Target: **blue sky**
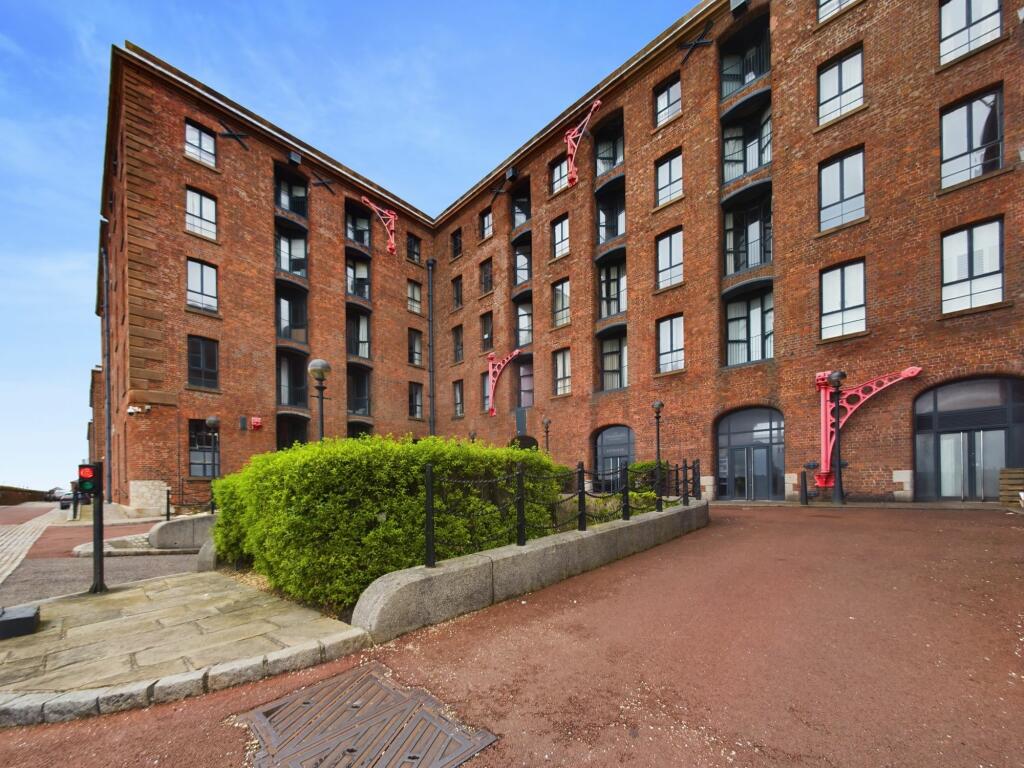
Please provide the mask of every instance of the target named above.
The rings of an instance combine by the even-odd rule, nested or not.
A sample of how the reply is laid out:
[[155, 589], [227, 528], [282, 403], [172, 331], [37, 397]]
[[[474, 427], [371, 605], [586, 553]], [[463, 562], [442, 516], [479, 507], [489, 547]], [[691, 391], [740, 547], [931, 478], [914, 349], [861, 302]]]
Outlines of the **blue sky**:
[[43, 488], [66, 483], [86, 451], [89, 369], [100, 361], [99, 322], [94, 313], [99, 200], [111, 44], [131, 40], [319, 148], [430, 214], [438, 213], [535, 132], [694, 5], [694, 1], [645, 0], [640, 4], [595, 0], [520, 0], [514, 4], [478, 2], [245, 2], [16, 2], [0, 0], [0, 200], [8, 225], [0, 244], [0, 266], [7, 331], [0, 340], [0, 483]]

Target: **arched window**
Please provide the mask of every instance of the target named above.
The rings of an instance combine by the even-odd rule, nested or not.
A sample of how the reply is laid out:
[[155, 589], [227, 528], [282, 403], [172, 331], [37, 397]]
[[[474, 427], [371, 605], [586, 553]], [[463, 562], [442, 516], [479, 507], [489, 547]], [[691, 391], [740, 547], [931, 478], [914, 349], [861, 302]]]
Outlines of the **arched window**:
[[761, 500], [780, 500], [784, 498], [784, 421], [781, 412], [771, 408], [748, 408], [728, 414], [720, 420], [717, 433], [717, 498], [722, 499]]
[[621, 467], [634, 462], [634, 438], [632, 430], [625, 426], [612, 426], [603, 429], [595, 435], [595, 488], [599, 490], [617, 490], [619, 486]]

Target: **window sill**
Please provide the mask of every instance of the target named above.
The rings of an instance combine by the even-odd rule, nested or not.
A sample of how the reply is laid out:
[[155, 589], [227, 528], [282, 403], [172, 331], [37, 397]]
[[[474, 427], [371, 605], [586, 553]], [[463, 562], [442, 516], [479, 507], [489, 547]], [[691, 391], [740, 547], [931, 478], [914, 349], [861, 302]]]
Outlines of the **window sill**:
[[939, 66], [934, 73], [938, 74], [945, 71], [966, 60], [967, 60], [980, 53], [998, 45], [1009, 39], [1010, 35], [1010, 31], [1004, 31], [1000, 37], [963, 54], [955, 59]]
[[568, 258], [571, 254], [571, 252], [567, 252], [563, 254], [552, 258], [547, 261], [547, 264], [550, 265], [555, 264], [563, 260]]
[[208, 483], [212, 481], [221, 477], [220, 475], [214, 476], [189, 475], [185, 478], [187, 482], [194, 483]]
[[424, 317], [422, 311], [417, 311], [407, 307], [407, 312], [415, 316], [420, 318]]
[[1013, 307], [1015, 302], [1009, 300], [970, 308], [943, 314], [937, 319], [943, 321], [955, 319], [966, 316]]
[[494, 292], [493, 288], [488, 291], [482, 293], [478, 296], [478, 300], [482, 300], [489, 297], [493, 296]]
[[477, 245], [478, 247], [484, 244], [493, 239], [494, 235], [493, 230], [491, 233], [485, 236], [478, 239]]
[[219, 311], [212, 311], [189, 305], [185, 305], [185, 311], [189, 313], [213, 319], [223, 320], [223, 317]]
[[219, 246], [222, 245], [217, 238], [213, 238], [193, 231], [187, 228], [183, 228], [183, 230], [186, 234], [208, 243]]
[[411, 265], [415, 266], [421, 269], [426, 269], [423, 263], [407, 257], [406, 262]]
[[464, 305], [459, 305], [461, 306], [455, 307], [449, 311], [450, 316], [451, 315], [461, 311], [464, 307]]
[[423, 422], [426, 420], [422, 417], [410, 416], [409, 415], [408, 420], [416, 422]]
[[991, 179], [1011, 172], [1015, 170], [1016, 165], [1011, 165], [995, 171], [991, 171], [987, 173], [942, 189], [935, 193], [935, 199], [943, 196]]
[[816, 33], [837, 19], [842, 17], [847, 14], [850, 10], [859, 7], [863, 4], [864, 0], [856, 0], [854, 2], [837, 11], [823, 20], [819, 20], [817, 26], [814, 31]]
[[870, 221], [870, 216], [863, 216], [858, 219], [835, 226], [820, 232], [813, 236], [813, 239], [820, 239], [850, 228]]
[[870, 335], [871, 331], [867, 330], [855, 332], [839, 336], [831, 337], [827, 339], [819, 339], [816, 343], [818, 346], [831, 344], [865, 337]]
[[816, 134], [833, 126], [852, 116], [867, 110], [870, 105], [870, 102], [863, 102], [862, 104], [844, 113], [821, 124], [812, 131], [812, 134]]
[[465, 416], [464, 414], [462, 415], [453, 415], [451, 418], [452, 421], [460, 421], [464, 420]]
[[679, 112], [667, 119], [661, 123], [654, 126], [650, 133], [653, 136], [668, 126], [682, 118], [685, 113], [681, 106]]
[[490, 354], [494, 352], [494, 347], [493, 345], [489, 347], [482, 347], [481, 351], [478, 353], [478, 357], [485, 357]]
[[571, 189], [577, 185], [571, 185], [567, 184], [567, 185], [554, 192], [550, 192], [548, 198], [547, 198], [549, 202], [559, 196]]
[[653, 379], [661, 379], [687, 373], [688, 369], [686, 367], [676, 370], [664, 372], [657, 372], [653, 374]]
[[611, 389], [599, 389], [594, 391], [595, 396], [610, 395], [618, 393], [623, 393], [628, 391], [628, 385], [622, 387]]
[[451, 256], [449, 260], [450, 262], [451, 263], [457, 261], [462, 258], [462, 253], [459, 254], [454, 256]]
[[549, 332], [559, 331], [563, 329], [571, 327], [571, 319], [570, 321], [557, 325], [552, 325]]
[[684, 279], [683, 281], [659, 288], [656, 288], [651, 294], [656, 296], [672, 291], [681, 287], [686, 284]]
[[184, 388], [185, 390], [190, 391], [213, 394], [222, 394], [222, 390], [219, 388], [213, 388], [200, 386], [196, 385], [186, 384]]
[[183, 157], [187, 160], [210, 171], [221, 175], [224, 172], [219, 168], [211, 165], [193, 157], [183, 151]]
[[412, 368], [419, 370], [425, 370], [425, 365], [421, 363], [419, 364], [410, 362], [406, 364]]
[[455, 367], [460, 366], [464, 364], [464, 358], [453, 362], [449, 364], [449, 367]]
[[724, 371], [730, 371], [743, 369], [754, 366], [763, 365], [767, 363], [774, 362], [774, 357], [751, 361], [729, 365], [723, 365], [721, 369]]
[[549, 400], [558, 400], [562, 399], [571, 398], [572, 394], [573, 393], [569, 392], [568, 393], [552, 395], [549, 398]]
[[665, 209], [685, 199], [685, 193], [683, 193], [672, 199], [654, 206], [651, 212], [653, 214]]

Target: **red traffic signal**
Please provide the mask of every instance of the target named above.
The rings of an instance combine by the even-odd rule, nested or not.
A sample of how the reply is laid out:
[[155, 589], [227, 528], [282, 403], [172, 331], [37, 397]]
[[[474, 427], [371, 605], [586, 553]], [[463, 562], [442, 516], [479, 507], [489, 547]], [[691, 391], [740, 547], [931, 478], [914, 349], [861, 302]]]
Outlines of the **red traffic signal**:
[[87, 493], [98, 493], [100, 486], [100, 478], [95, 464], [81, 464], [78, 468], [78, 490]]
[[95, 474], [93, 465], [79, 465], [78, 475], [79, 479], [88, 480], [93, 479]]

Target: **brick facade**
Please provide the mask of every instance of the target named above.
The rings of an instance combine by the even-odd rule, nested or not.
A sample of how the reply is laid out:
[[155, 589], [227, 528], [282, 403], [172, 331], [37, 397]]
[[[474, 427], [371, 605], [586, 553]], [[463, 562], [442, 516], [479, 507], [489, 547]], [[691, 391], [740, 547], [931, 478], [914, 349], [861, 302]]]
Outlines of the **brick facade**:
[[[1001, 38], [951, 64], [939, 66], [939, 8], [912, 2], [856, 1], [820, 23], [813, 2], [752, 2], [734, 16], [725, 2], [704, 3], [619, 69], [434, 220], [289, 135], [136, 48], [114, 49], [103, 210], [109, 222], [100, 234], [109, 258], [113, 500], [129, 505], [128, 482], [163, 480], [183, 501], [208, 499], [208, 480], [188, 477], [188, 420], [218, 416], [221, 471], [235, 471], [251, 454], [276, 448], [276, 415], [293, 411], [316, 437], [317, 404], [291, 410], [277, 405], [277, 356], [282, 349], [332, 362], [325, 407], [326, 433], [341, 436], [365, 426], [379, 433], [426, 435], [430, 393], [427, 368], [407, 362], [408, 330], [420, 330], [427, 364], [427, 260], [435, 258], [436, 433], [506, 443], [517, 435], [517, 363], [533, 361], [534, 403], [519, 413], [523, 433], [543, 442], [543, 418], [551, 419], [550, 449], [557, 461], [594, 463], [594, 436], [607, 425], [631, 425], [637, 459], [654, 458], [653, 400], [663, 400], [662, 445], [671, 461], [700, 458], [707, 473], [716, 470], [716, 425], [721, 416], [751, 405], [775, 407], [785, 416], [785, 494], [793, 496], [796, 473], [820, 452], [816, 372], [842, 368], [852, 384], [915, 364], [923, 373], [880, 394], [843, 428], [847, 491], [859, 497], [902, 498], [913, 495], [914, 397], [939, 383], [980, 375], [1024, 375], [1022, 293], [1024, 207], [1018, 151], [1024, 144], [1022, 87], [1018, 77], [1022, 28], [1011, 8], [1003, 7]], [[940, 110], [965, 97], [997, 85], [1002, 88], [1002, 168], [953, 189], [940, 189]], [[941, 236], [950, 229], [998, 216], [1003, 222], [1003, 301], [961, 313], [942, 313]], [[308, 180], [308, 277], [297, 281], [275, 272], [275, 166]], [[725, 276], [723, 206], [771, 194], [773, 259], [761, 266]], [[773, 291], [774, 355], [759, 362], [727, 366], [725, 304], [743, 294], [744, 286]], [[820, 270], [861, 259], [865, 263], [866, 331], [820, 340]], [[863, 146], [865, 215], [846, 226], [818, 232], [819, 163]], [[370, 302], [346, 296], [345, 253], [361, 250], [345, 236], [345, 207], [365, 196], [398, 212], [397, 255], [388, 254], [381, 222], [371, 219]], [[723, 122], [771, 104], [772, 162], [723, 185]], [[821, 128], [817, 122], [818, 67], [858, 46], [863, 48], [864, 105]], [[533, 340], [497, 383], [494, 419], [484, 413], [480, 377], [488, 370], [479, 317], [492, 312], [497, 357], [515, 349], [516, 307], [532, 297]], [[769, 31], [771, 70], [727, 97], [718, 98], [722, 55], [760, 25]], [[275, 291], [295, 282], [308, 296], [308, 343], [281, 342], [275, 335]], [[550, 167], [566, 151], [562, 135], [584, 115], [594, 97], [603, 101], [578, 152], [579, 183], [551, 194]], [[221, 377], [216, 391], [187, 386], [187, 336], [219, 340]], [[625, 259], [629, 309], [615, 317], [601, 318], [598, 273], [600, 259]], [[186, 307], [186, 259], [217, 266], [219, 307], [215, 314]], [[608, 392], [601, 387], [601, 337], [624, 331], [629, 343], [628, 386]], [[685, 321], [685, 367], [658, 374], [657, 320], [677, 314]], [[681, 226], [684, 246], [683, 282], [657, 290], [656, 237]], [[599, 245], [595, 199], [620, 184], [625, 191], [625, 235]], [[185, 188], [199, 189], [218, 201], [216, 241], [185, 230]], [[683, 196], [656, 206], [655, 163], [676, 149], [682, 152]], [[624, 162], [595, 178], [595, 138], [618, 119], [624, 127]], [[215, 169], [182, 153], [186, 119], [217, 131]], [[346, 311], [370, 310], [370, 362], [346, 354]], [[349, 414], [345, 366], [371, 371], [371, 418]], [[653, 89], [679, 77], [682, 111], [655, 128]], [[553, 328], [550, 285], [567, 277], [571, 287], [571, 322]], [[567, 347], [572, 355], [571, 394], [555, 395], [552, 354]], [[526, 285], [514, 286], [513, 248], [528, 236], [532, 244], [532, 275]], [[553, 259], [550, 224], [569, 215], [570, 252]], [[531, 199], [530, 221], [513, 228], [511, 199], [528, 183]], [[423, 384], [423, 419], [409, 419], [408, 383]], [[709, 45], [695, 48], [683, 65], [678, 43], [695, 39], [710, 21]], [[422, 284], [422, 314], [407, 310], [406, 283]], [[421, 238], [421, 264], [406, 260], [406, 233]], [[481, 295], [479, 270], [486, 259], [493, 265], [493, 290]], [[493, 235], [480, 239], [479, 214], [492, 207]], [[464, 359], [454, 361], [452, 328], [463, 326]], [[451, 391], [462, 380], [465, 415], [456, 416]], [[463, 306], [453, 308], [452, 279], [462, 276]], [[452, 258], [451, 234], [461, 229], [462, 255]], [[102, 411], [94, 411], [93, 443], [102, 438]], [[222, 133], [245, 132], [244, 145]], [[503, 184], [509, 166], [517, 177]]]

